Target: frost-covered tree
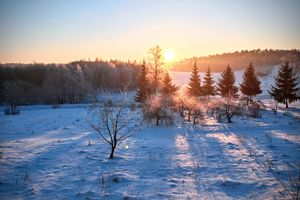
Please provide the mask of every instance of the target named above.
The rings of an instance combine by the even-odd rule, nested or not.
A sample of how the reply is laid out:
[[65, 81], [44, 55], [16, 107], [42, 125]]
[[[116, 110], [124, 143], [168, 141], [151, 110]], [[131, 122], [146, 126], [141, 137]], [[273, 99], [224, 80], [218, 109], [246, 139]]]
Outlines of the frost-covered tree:
[[299, 89], [296, 76], [294, 67], [293, 67], [288, 63], [290, 62], [287, 62], [280, 66], [277, 76], [275, 78], [275, 86], [272, 86], [272, 88], [270, 92], [269, 90], [270, 95], [274, 97], [275, 100], [286, 105], [286, 108], [288, 108], [288, 104], [298, 100], [300, 98], [297, 94], [297, 93]]
[[162, 89], [161, 87], [161, 92], [163, 95], [170, 96], [174, 95], [178, 89], [173, 83], [172, 85], [172, 80], [169, 75], [169, 73], [166, 73], [164, 78], [163, 80]]
[[211, 74], [211, 70], [209, 66], [205, 75], [202, 88], [203, 90], [203, 94], [206, 96], [212, 96], [216, 95], [215, 87], [214, 85], [214, 81]]
[[205, 105], [201, 102], [196, 99], [198, 98], [193, 97], [189, 97], [191, 98], [186, 99], [185, 104], [185, 108], [187, 112], [187, 121], [191, 122], [192, 120], [193, 125], [195, 125], [198, 119], [202, 118], [203, 120], [206, 110]]
[[173, 112], [170, 108], [170, 103], [169, 99], [165, 99], [159, 96], [155, 95], [152, 96], [150, 96], [146, 101], [143, 107], [143, 115], [144, 120], [148, 121], [149, 123], [153, 121], [153, 119], [155, 123], [157, 127], [158, 126], [162, 124], [168, 125], [172, 124], [174, 119]]
[[143, 63], [140, 68], [140, 71], [137, 83], [138, 87], [138, 89], [135, 97], [135, 101], [138, 102], [144, 102], [146, 100], [150, 93], [150, 86], [148, 76], [148, 71], [144, 60]]
[[214, 99], [214, 100], [210, 102], [209, 109], [212, 110], [212, 115], [216, 116], [217, 119], [220, 120], [225, 117], [226, 118], [228, 123], [231, 123], [232, 121], [233, 116], [235, 115], [240, 108], [240, 102], [235, 97], [231, 96], [228, 96], [224, 99]]
[[152, 48], [150, 48], [148, 52], [150, 56], [149, 59], [149, 64], [152, 71], [152, 76], [153, 80], [152, 87], [153, 93], [159, 92], [158, 91], [159, 87], [161, 78], [162, 70], [163, 63], [162, 50], [159, 46], [155, 46]]
[[234, 73], [231, 69], [229, 65], [228, 65], [224, 72], [221, 74], [221, 78], [219, 79], [217, 84], [218, 86], [218, 88], [217, 88], [220, 95], [225, 98], [231, 96], [229, 97], [235, 96], [237, 95], [238, 89], [234, 84], [235, 82], [235, 77]]
[[197, 97], [201, 96], [202, 94], [201, 82], [198, 68], [195, 59], [193, 69], [192, 68], [192, 73], [190, 79], [190, 81], [188, 85], [187, 90], [188, 95], [192, 96]]
[[261, 93], [262, 91], [260, 87], [261, 82], [259, 81], [252, 63], [250, 63], [249, 67], [244, 71], [243, 80], [241, 84], [240, 85], [240, 90], [244, 95], [248, 96], [249, 100], [248, 102], [247, 100], [247, 106], [249, 101], [252, 101], [252, 97], [253, 97]]

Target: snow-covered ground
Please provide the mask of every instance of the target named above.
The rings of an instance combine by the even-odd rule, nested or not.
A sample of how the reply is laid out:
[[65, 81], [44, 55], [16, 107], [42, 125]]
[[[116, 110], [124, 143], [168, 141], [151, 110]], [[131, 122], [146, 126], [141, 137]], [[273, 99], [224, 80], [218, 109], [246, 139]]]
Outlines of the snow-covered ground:
[[[211, 118], [206, 118], [200, 125], [194, 126], [181, 120], [178, 116], [173, 127], [158, 127], [144, 124], [135, 135], [121, 144], [117, 150], [115, 159], [108, 159], [109, 153], [109, 146], [98, 138], [98, 134], [90, 127], [86, 120], [87, 114], [87, 105], [65, 105], [53, 110], [50, 106], [30, 106], [21, 108], [21, 115], [9, 116], [0, 113], [0, 199], [176, 199], [291, 199], [284, 186], [289, 187], [288, 182], [290, 178], [298, 176], [300, 156], [300, 108], [280, 109], [275, 116], [272, 111], [266, 110], [261, 112], [262, 118], [253, 118], [238, 116], [233, 117], [233, 123], [219, 122]], [[172, 76], [176, 84], [182, 81], [184, 74], [178, 74], [179, 78]]]

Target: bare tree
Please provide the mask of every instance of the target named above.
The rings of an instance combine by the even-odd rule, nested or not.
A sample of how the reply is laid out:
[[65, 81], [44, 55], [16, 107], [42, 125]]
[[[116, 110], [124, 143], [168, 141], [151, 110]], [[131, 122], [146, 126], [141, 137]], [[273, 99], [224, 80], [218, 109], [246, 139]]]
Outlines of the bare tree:
[[21, 86], [23, 85], [23, 81], [22, 81], [16, 80], [18, 81], [5, 81], [3, 84], [3, 88], [4, 88], [3, 92], [4, 96], [4, 101], [9, 104], [9, 109], [7, 112], [7, 114], [16, 114], [20, 113], [17, 110], [17, 106], [21, 105], [23, 103], [24, 95], [24, 90]]
[[196, 120], [199, 119], [203, 119], [206, 111], [205, 107], [202, 103], [198, 101], [197, 103], [197, 100], [192, 108], [191, 115], [193, 119], [193, 124], [194, 126], [196, 124]]
[[236, 113], [239, 109], [240, 107], [240, 103], [233, 97], [226, 97], [223, 105], [223, 110], [225, 113], [226, 119], [227, 117], [227, 122], [229, 123], [233, 122], [231, 120], [232, 118]]
[[117, 147], [120, 143], [133, 135], [138, 126], [142, 122], [139, 122], [138, 118], [134, 117], [136, 112], [130, 109], [125, 105], [126, 101], [126, 93], [122, 91], [121, 95], [122, 95], [121, 99], [113, 101], [110, 99], [108, 94], [105, 95], [104, 99], [100, 100], [96, 99], [95, 103], [92, 104], [89, 110], [87, 119], [92, 128], [96, 130], [99, 134], [101, 139], [110, 145], [111, 149], [109, 157], [110, 159], [114, 158], [115, 151]]
[[149, 49], [148, 53], [150, 54], [149, 63], [151, 69], [153, 74], [153, 92], [156, 93], [158, 89], [159, 85], [160, 78], [162, 71], [162, 67], [163, 63], [162, 58], [162, 49], [158, 46], [154, 46], [153, 48]]
[[232, 96], [227, 96], [226, 98], [222, 99], [211, 100], [211, 101], [208, 105], [209, 109], [212, 111], [212, 115], [216, 117], [219, 121], [220, 120], [224, 117], [226, 117], [228, 123], [229, 123], [233, 122], [231, 120], [233, 116], [237, 114], [237, 113], [240, 109], [241, 104], [239, 100], [236, 98]]

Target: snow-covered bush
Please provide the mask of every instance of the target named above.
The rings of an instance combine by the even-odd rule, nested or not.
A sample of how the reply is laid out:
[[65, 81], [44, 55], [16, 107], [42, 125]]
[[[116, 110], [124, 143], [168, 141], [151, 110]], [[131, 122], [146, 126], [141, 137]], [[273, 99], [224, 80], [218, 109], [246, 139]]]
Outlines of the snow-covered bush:
[[225, 97], [227, 98], [212, 100], [211, 103], [209, 105], [209, 109], [213, 110], [212, 111], [212, 115], [216, 117], [219, 120], [223, 119], [221, 118], [226, 118], [227, 122], [229, 123], [233, 122], [231, 120], [233, 116], [240, 112], [240, 102], [237, 98], [231, 97]]
[[253, 102], [249, 107], [249, 116], [252, 117], [256, 117], [254, 118], [261, 117], [260, 110], [261, 106], [259, 102]]
[[188, 121], [189, 122], [191, 122], [195, 125], [198, 119], [204, 118], [205, 115], [207, 111], [207, 104], [206, 104], [199, 100], [195, 97], [193, 97], [186, 95], [179, 95], [179, 96], [175, 98], [175, 105], [176, 111], [178, 111], [181, 117]]
[[153, 122], [158, 126], [162, 124], [165, 125], [172, 125], [174, 121], [174, 115], [170, 105], [166, 99], [164, 99], [161, 97], [156, 95], [148, 98], [145, 102], [142, 109], [143, 113], [143, 117], [145, 121], [148, 121], [148, 123], [153, 123]]
[[191, 97], [187, 99], [186, 99], [185, 103], [185, 107], [187, 112], [187, 119], [190, 123], [191, 120], [194, 126], [195, 125], [198, 118], [199, 119], [204, 118], [206, 111], [206, 106], [200, 101], [197, 98]]
[[212, 114], [210, 115], [212, 116], [219, 120], [221, 120], [223, 112], [222, 114], [222, 105], [224, 104], [222, 99], [212, 99], [208, 104], [208, 113]]

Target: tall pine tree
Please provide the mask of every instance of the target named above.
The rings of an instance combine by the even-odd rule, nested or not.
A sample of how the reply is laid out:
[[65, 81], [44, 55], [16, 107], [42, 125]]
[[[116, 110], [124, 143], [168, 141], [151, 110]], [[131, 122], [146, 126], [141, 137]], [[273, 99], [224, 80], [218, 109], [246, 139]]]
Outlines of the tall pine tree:
[[217, 84], [218, 86], [218, 91], [221, 96], [226, 98], [229, 97], [236, 97], [237, 95], [238, 89], [235, 85], [234, 87], [235, 80], [235, 76], [229, 65], [228, 65], [224, 72], [221, 74], [221, 78], [219, 80]]
[[147, 78], [148, 71], [144, 60], [143, 63], [140, 68], [140, 71], [138, 79], [138, 88], [137, 93], [135, 97], [135, 101], [140, 102], [144, 102], [147, 98], [150, 92], [149, 81], [148, 76]]
[[[261, 82], [259, 81], [252, 63], [250, 63], [249, 67], [245, 70], [242, 83], [240, 85], [240, 90], [244, 95], [248, 96], [250, 101], [252, 100], [252, 96], [253, 97], [261, 93], [262, 93], [262, 91], [260, 87]], [[247, 103], [248, 105], [248, 100]]]
[[187, 91], [188, 95], [197, 97], [202, 95], [201, 81], [200, 79], [199, 72], [196, 62], [196, 60], [195, 60], [192, 72], [190, 79], [189, 86], [188, 84]]
[[216, 95], [215, 87], [214, 85], [214, 81], [211, 74], [211, 70], [209, 66], [208, 68], [204, 78], [203, 87], [202, 85], [203, 94], [206, 96], [212, 96]]
[[176, 92], [178, 89], [173, 83], [172, 85], [172, 81], [169, 75], [169, 73], [166, 73], [164, 78], [163, 81], [162, 89], [161, 90], [162, 94], [166, 95], [167, 96], [171, 96], [176, 93]]
[[294, 69], [289, 63], [290, 62], [286, 62], [286, 63], [280, 66], [277, 76], [275, 78], [275, 82], [276, 86], [272, 86], [272, 88], [270, 92], [269, 90], [270, 95], [274, 97], [276, 101], [286, 104], [286, 108], [288, 108], [288, 103], [291, 103], [295, 101], [300, 98], [297, 94], [299, 88], [297, 87], [298, 83], [297, 82], [297, 78]]

